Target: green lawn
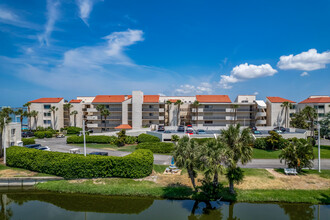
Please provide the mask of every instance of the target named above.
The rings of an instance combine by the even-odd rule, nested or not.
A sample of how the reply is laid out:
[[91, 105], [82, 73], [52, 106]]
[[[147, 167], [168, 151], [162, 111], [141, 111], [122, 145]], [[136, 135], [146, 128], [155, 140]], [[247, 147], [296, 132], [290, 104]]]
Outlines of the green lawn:
[[[109, 144], [98, 144], [88, 143], [87, 142], [86, 147], [91, 148], [101, 149], [106, 148], [110, 150], [124, 151], [131, 152], [135, 151], [136, 145], [128, 145], [121, 147], [115, 146], [117, 145]], [[84, 147], [84, 145], [82, 144], [70, 144], [71, 146]]]
[[[273, 150], [265, 150], [253, 148], [253, 158], [256, 159], [276, 159], [280, 158], [278, 157], [281, 151], [282, 150], [271, 151]], [[322, 145], [321, 148], [321, 158], [326, 159], [330, 159], [330, 146], [326, 146]], [[314, 153], [316, 159], [318, 155], [318, 148], [317, 146], [313, 148], [313, 151]]]

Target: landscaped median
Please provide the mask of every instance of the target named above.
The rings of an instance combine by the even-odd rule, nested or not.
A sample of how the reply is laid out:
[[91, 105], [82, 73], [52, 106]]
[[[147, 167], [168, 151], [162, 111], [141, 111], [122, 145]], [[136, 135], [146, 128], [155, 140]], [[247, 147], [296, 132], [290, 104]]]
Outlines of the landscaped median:
[[134, 151], [134, 152], [124, 157], [89, 155], [86, 156], [82, 155], [57, 152], [51, 152], [14, 146], [7, 149], [7, 165], [13, 167], [21, 168], [37, 172], [59, 176], [67, 179], [80, 178], [116, 177], [133, 178], [140, 178], [145, 177], [151, 174], [153, 166], [153, 155], [151, 151], [142, 149]]

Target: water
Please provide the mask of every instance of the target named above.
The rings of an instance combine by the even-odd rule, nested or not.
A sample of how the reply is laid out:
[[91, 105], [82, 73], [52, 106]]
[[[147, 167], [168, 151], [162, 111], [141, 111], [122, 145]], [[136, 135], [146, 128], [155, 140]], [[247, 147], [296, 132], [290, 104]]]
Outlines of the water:
[[119, 219], [154, 219], [161, 220], [184, 219], [194, 220], [201, 219], [205, 220], [216, 219], [236, 220], [251, 219], [255, 220], [262, 219], [290, 219], [294, 220], [329, 219], [330, 213], [330, 205], [291, 204], [279, 203], [269, 204], [247, 203], [238, 203], [232, 204], [225, 202], [198, 203], [192, 200], [163, 200], [147, 198], [122, 197], [56, 193], [44, 192], [23, 189], [7, 190], [0, 190], [1, 210], [0, 219], [14, 220], [19, 219], [25, 220], [34, 219], [59, 219], [63, 220], [88, 219], [110, 219], [114, 220]]

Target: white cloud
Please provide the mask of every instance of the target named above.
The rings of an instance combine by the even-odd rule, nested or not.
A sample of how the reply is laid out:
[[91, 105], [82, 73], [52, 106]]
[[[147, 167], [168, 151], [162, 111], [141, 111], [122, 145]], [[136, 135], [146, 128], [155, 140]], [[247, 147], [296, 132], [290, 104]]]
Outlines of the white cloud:
[[0, 6], [0, 23], [3, 23], [16, 26], [25, 28], [29, 28], [36, 29], [36, 25], [30, 23], [25, 20], [19, 16], [18, 17], [18, 13], [11, 10], [3, 6]]
[[228, 89], [233, 88], [231, 84], [243, 81], [250, 79], [264, 77], [268, 76], [272, 76], [277, 73], [277, 70], [273, 69], [270, 64], [263, 64], [258, 66], [256, 65], [245, 63], [246, 64], [241, 64], [233, 68], [233, 69], [230, 74], [231, 75], [221, 75], [220, 86], [226, 89]]
[[0, 8], [0, 19], [4, 21], [10, 21], [15, 22], [19, 20], [18, 16], [13, 12], [5, 8], [1, 7]]
[[330, 64], [330, 52], [328, 52], [318, 53], [316, 49], [311, 49], [306, 52], [303, 52], [299, 54], [295, 55], [292, 54], [288, 56], [281, 56], [279, 61], [277, 65], [280, 69], [287, 70], [292, 69], [308, 71], [316, 70], [325, 68], [326, 64]]
[[254, 95], [258, 95], [260, 93], [258, 92], [254, 92]]
[[208, 94], [212, 92], [213, 91], [212, 86], [211, 84], [206, 82], [202, 82], [201, 84], [197, 86], [186, 84], [182, 85], [177, 89], [175, 91], [176, 94], [186, 95], [193, 94], [203, 94], [207, 93]]
[[309, 76], [309, 73], [308, 72], [304, 72], [300, 74], [301, 77], [308, 76]]
[[85, 24], [88, 25], [88, 19], [93, 7], [93, 6], [97, 0], [76, 0], [76, 2], [79, 8], [79, 14], [80, 18], [84, 21]]
[[46, 23], [44, 32], [40, 35], [38, 37], [41, 46], [48, 46], [49, 44], [49, 39], [54, 28], [55, 23], [58, 18], [58, 8], [60, 4], [58, 0], [47, 0], [47, 23]]
[[158, 93], [159, 96], [167, 96], [163, 93]]

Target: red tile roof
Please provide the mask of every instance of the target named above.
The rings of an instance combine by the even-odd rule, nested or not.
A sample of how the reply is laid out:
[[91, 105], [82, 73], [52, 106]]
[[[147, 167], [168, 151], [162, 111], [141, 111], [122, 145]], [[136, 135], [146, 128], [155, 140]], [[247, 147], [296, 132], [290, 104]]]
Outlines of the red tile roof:
[[196, 95], [197, 102], [198, 101], [202, 103], [231, 103], [231, 101], [228, 95]]
[[285, 102], [296, 103], [296, 102], [286, 99], [279, 97], [266, 97], [270, 102], [275, 103], [281, 103]]
[[79, 103], [83, 100], [76, 100], [72, 99], [69, 103]]
[[179, 100], [181, 99], [169, 99], [170, 102], [175, 103]]
[[97, 95], [94, 99], [92, 103], [120, 103], [124, 101], [125, 101], [125, 95]]
[[62, 98], [41, 98], [37, 99], [29, 102], [32, 103], [58, 103], [62, 100], [64, 99]]
[[159, 103], [159, 97], [161, 96], [157, 95], [144, 95], [144, 101], [142, 102], [147, 103]]
[[117, 129], [132, 129], [132, 127], [128, 124], [122, 124], [116, 127], [114, 128]]
[[300, 104], [309, 103], [330, 103], [330, 97], [317, 97], [315, 98], [308, 98], [304, 100], [301, 102], [300, 103]]

